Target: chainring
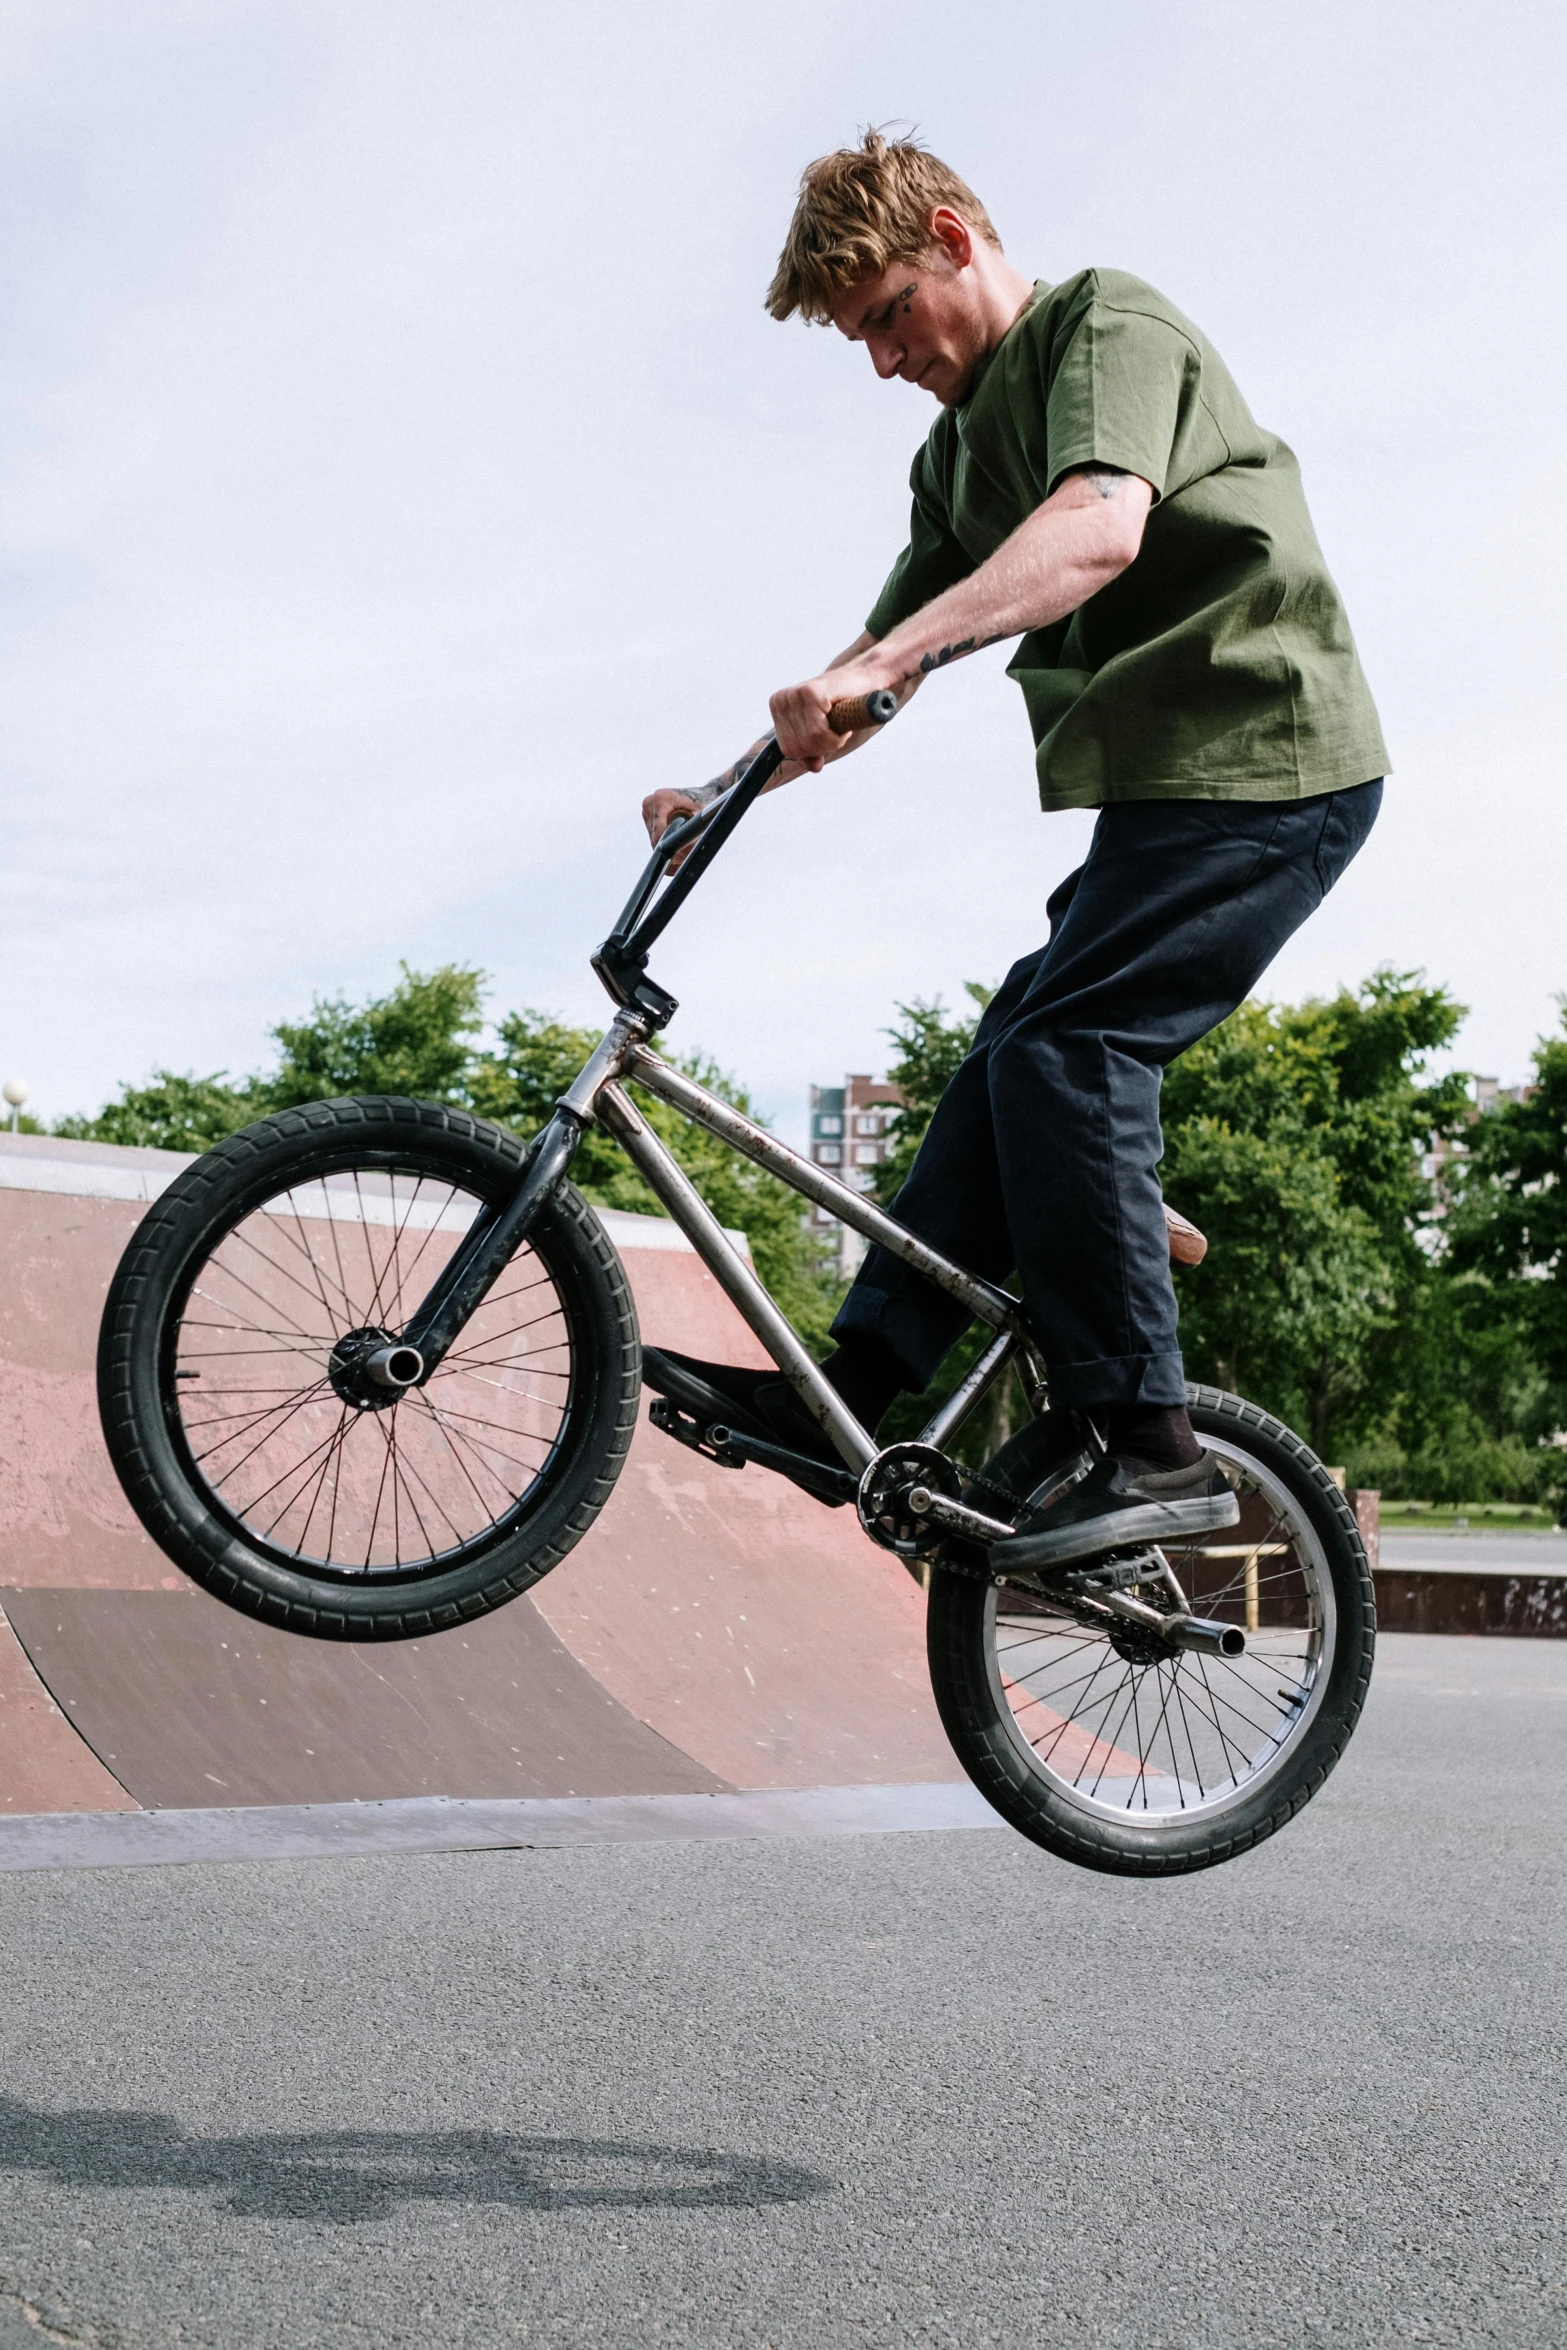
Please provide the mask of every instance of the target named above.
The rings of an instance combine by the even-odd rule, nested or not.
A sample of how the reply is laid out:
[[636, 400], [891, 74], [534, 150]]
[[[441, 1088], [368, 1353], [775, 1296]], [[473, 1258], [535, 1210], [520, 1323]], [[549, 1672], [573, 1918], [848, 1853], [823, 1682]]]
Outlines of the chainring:
[[955, 1465], [938, 1449], [914, 1441], [891, 1446], [875, 1457], [863, 1474], [857, 1499], [861, 1525], [873, 1541], [904, 1559], [933, 1555], [943, 1541], [942, 1531], [926, 1516], [917, 1516], [908, 1505], [908, 1494], [921, 1487], [957, 1501], [963, 1498], [963, 1482]]

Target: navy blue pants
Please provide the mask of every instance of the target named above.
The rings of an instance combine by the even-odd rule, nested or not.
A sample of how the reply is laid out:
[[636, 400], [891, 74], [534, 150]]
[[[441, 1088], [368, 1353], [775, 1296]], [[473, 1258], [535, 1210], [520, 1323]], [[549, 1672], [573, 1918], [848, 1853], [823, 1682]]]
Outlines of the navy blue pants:
[[[1100, 811], [1087, 859], [1049, 898], [1049, 943], [1014, 965], [980, 1022], [972, 1048], [943, 1095], [893, 1212], [903, 1224], [967, 1268], [998, 1282], [1015, 1270], [1057, 1405], [1182, 1404], [1185, 1393], [1158, 1168], [1163, 1150], [1158, 1104], [1164, 1068], [1233, 1011], [1364, 844], [1381, 803], [1381, 780], [1296, 802], [1147, 801], [1115, 804]], [[835, 1337], [875, 1336], [916, 1391], [925, 1388], [967, 1319], [961, 1306], [873, 1247], [833, 1326]]]

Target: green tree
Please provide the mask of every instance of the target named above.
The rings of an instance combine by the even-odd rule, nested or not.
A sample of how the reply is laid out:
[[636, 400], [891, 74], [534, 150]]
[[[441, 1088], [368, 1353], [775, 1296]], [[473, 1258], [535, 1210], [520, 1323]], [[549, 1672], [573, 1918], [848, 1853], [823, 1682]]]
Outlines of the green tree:
[[1564, 1006], [1561, 1035], [1541, 1038], [1534, 1054], [1534, 1082], [1523, 1101], [1505, 1102], [1468, 1128], [1469, 1150], [1455, 1186], [1451, 1255], [1454, 1270], [1468, 1282], [1469, 1321], [1489, 1342], [1499, 1368], [1516, 1376], [1520, 1343], [1539, 1376], [1523, 1415], [1530, 1435], [1547, 1436], [1567, 1425], [1567, 1010]]
[[994, 995], [994, 989], [973, 981], [965, 983], [965, 991], [976, 1007], [971, 1016], [948, 1019], [944, 1001], [919, 999], [897, 1006], [898, 1020], [887, 1032], [898, 1055], [888, 1071], [889, 1081], [900, 1088], [905, 1104], [888, 1122], [889, 1148], [875, 1175], [875, 1196], [882, 1205], [890, 1205], [910, 1171], [920, 1143], [941, 1096], [972, 1045], [980, 1017]]
[[278, 1023], [270, 1032], [281, 1052], [273, 1075], [256, 1082], [270, 1109], [348, 1094], [398, 1094], [457, 1105], [467, 1100], [474, 1039], [482, 1029], [484, 974], [470, 966], [448, 965], [423, 975], [402, 964], [400, 982], [385, 996], [352, 1006], [343, 998], [315, 999], [308, 1020]]
[[398, 984], [386, 995], [355, 1006], [340, 998], [316, 999], [307, 1019], [280, 1022], [269, 1032], [279, 1048], [276, 1068], [232, 1083], [224, 1071], [205, 1077], [159, 1070], [142, 1085], [123, 1087], [120, 1097], [91, 1118], [66, 1118], [54, 1130], [70, 1137], [198, 1153], [273, 1110], [352, 1093], [397, 1093], [452, 1103], [465, 1101], [473, 1049], [470, 1041], [482, 1024], [482, 973], [463, 966], [446, 966], [424, 975], [403, 964]]
[[1428, 1079], [1428, 1058], [1455, 1035], [1463, 1009], [1420, 974], [1383, 969], [1357, 989], [1292, 1007], [1249, 1002], [1172, 1066], [1164, 1085], [1165, 1187], [1172, 1203], [1206, 1229], [1212, 1246], [1203, 1265], [1180, 1275], [1181, 1341], [1192, 1374], [1239, 1390], [1302, 1427], [1320, 1452], [1384, 1421], [1411, 1379], [1408, 1340], [1438, 1270], [1431, 1220], [1433, 1193], [1419, 1162], [1431, 1131], [1453, 1131], [1469, 1112], [1463, 1078]]
[[[483, 973], [457, 964], [420, 974], [404, 964], [393, 990], [355, 1005], [342, 997], [315, 1000], [307, 1018], [279, 1022], [270, 1032], [279, 1049], [274, 1068], [232, 1083], [223, 1071], [204, 1078], [159, 1071], [90, 1118], [64, 1120], [55, 1131], [89, 1139], [199, 1152], [271, 1111], [337, 1095], [394, 1093], [466, 1106], [529, 1137], [541, 1127], [599, 1039], [596, 1033], [523, 1010], [501, 1020], [489, 1050], [477, 1043], [483, 1024]], [[840, 1287], [819, 1274], [797, 1195], [662, 1104], [642, 1096], [640, 1107], [723, 1224], [746, 1232], [758, 1272], [807, 1342], [823, 1352]], [[661, 1215], [661, 1205], [610, 1138], [590, 1127], [571, 1171], [583, 1193], [598, 1205]], [[677, 1065], [750, 1116], [755, 1114], [744, 1090], [698, 1054]]]
[[[1432, 1240], [1432, 1190], [1419, 1168], [1429, 1132], [1453, 1129], [1469, 1114], [1462, 1078], [1427, 1079], [1426, 1062], [1457, 1030], [1462, 1010], [1417, 974], [1379, 971], [1358, 990], [1288, 1008], [1250, 1002], [1173, 1066], [1164, 1081], [1165, 1185], [1172, 1202], [1207, 1229], [1213, 1245], [1203, 1267], [1178, 1274], [1182, 1341], [1193, 1375], [1241, 1390], [1310, 1432], [1319, 1446], [1338, 1445], [1407, 1404], [1411, 1420], [1430, 1412], [1432, 1379], [1441, 1363], [1438, 1300], [1449, 1298]], [[970, 985], [975, 1014], [951, 1018], [939, 1000], [900, 1005], [892, 1075], [909, 1097], [877, 1189], [889, 1203], [904, 1179], [937, 1101], [969, 1047], [989, 990]], [[899, 1409], [903, 1435], [966, 1367], [978, 1341], [971, 1332], [945, 1366], [930, 1396]], [[1009, 1394], [980, 1435], [985, 1442], [1017, 1408]]]
[[263, 1114], [248, 1088], [231, 1086], [224, 1071], [205, 1077], [159, 1070], [144, 1085], [123, 1087], [120, 1097], [92, 1117], [67, 1117], [57, 1122], [54, 1132], [66, 1137], [185, 1152], [202, 1152]]
[[1319, 1453], [1328, 1442], [1330, 1415], [1361, 1396], [1370, 1340], [1393, 1321], [1395, 1284], [1371, 1219], [1345, 1199], [1338, 1171], [1317, 1137], [1297, 1123], [1281, 1121], [1267, 1132], [1236, 1131], [1220, 1118], [1198, 1113], [1167, 1132], [1166, 1182], [1177, 1204], [1209, 1233], [1210, 1251], [1202, 1266], [1179, 1274], [1180, 1334], [1188, 1375], [1244, 1394], [1305, 1428]]

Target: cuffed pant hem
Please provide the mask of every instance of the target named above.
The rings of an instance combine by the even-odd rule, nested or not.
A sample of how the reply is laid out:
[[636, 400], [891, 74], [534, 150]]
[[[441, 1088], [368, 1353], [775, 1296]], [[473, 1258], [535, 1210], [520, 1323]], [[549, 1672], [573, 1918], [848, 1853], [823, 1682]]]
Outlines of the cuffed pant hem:
[[1170, 1408], [1186, 1404], [1186, 1385], [1180, 1352], [1134, 1355], [1049, 1366], [1049, 1392], [1053, 1407], [1091, 1410], [1107, 1406], [1142, 1404]]

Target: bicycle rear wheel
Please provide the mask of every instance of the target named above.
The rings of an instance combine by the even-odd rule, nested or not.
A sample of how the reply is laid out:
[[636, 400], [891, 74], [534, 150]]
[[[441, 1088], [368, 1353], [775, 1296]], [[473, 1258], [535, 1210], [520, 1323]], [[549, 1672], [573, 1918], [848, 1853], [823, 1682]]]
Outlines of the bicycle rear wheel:
[[125, 1253], [106, 1302], [99, 1352], [100, 1408], [110, 1455], [146, 1529], [188, 1575], [229, 1604], [319, 1638], [412, 1638], [489, 1610], [527, 1588], [568, 1553], [607, 1499], [629, 1444], [639, 1399], [640, 1355], [632, 1297], [600, 1222], [564, 1184], [442, 1362], [419, 1386], [379, 1394], [354, 1375], [357, 1357], [398, 1331], [479, 1214], [509, 1198], [521, 1175], [522, 1145], [503, 1131], [434, 1104], [370, 1098], [326, 1102], [266, 1119], [204, 1154], [150, 1209]]
[[939, 1569], [933, 1578], [926, 1635], [933, 1688], [945, 1728], [965, 1769], [999, 1812], [1024, 1834], [1065, 1859], [1106, 1872], [1158, 1876], [1210, 1866], [1252, 1847], [1286, 1823], [1322, 1785], [1352, 1733], [1370, 1680], [1375, 1628], [1373, 1581], [1354, 1519], [1336, 1485], [1305, 1445], [1277, 1420], [1221, 1390], [1189, 1390], [1190, 1419], [1207, 1447], [1227, 1464], [1240, 1496], [1240, 1525], [1167, 1554], [1195, 1614], [1237, 1625], [1246, 1635], [1239, 1660], [1171, 1651], [1134, 1625], [1103, 1629], [1072, 1615], [1031, 1577], [1001, 1586]]

